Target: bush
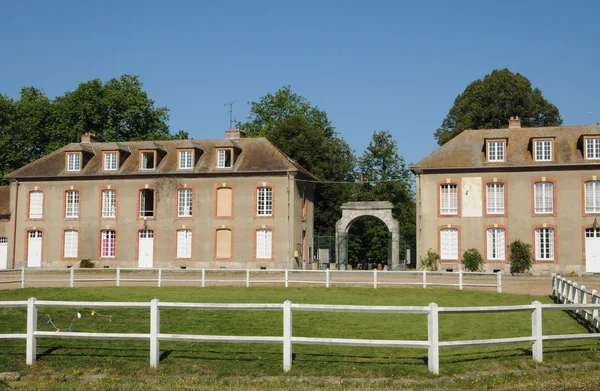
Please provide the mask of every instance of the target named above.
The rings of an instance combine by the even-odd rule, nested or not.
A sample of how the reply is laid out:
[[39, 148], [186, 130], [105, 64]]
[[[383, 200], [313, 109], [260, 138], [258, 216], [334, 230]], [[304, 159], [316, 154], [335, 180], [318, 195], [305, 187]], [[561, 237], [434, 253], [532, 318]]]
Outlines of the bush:
[[517, 240], [510, 243], [509, 248], [509, 252], [510, 272], [514, 274], [515, 273], [522, 273], [526, 272], [530, 270], [532, 266], [532, 246], [519, 240]]
[[95, 263], [89, 259], [82, 259], [79, 264], [79, 268], [95, 268]]
[[462, 258], [462, 264], [466, 270], [474, 272], [482, 270], [483, 263], [483, 259], [481, 255], [477, 249], [472, 248], [465, 251]]
[[434, 251], [430, 249], [429, 249], [425, 258], [422, 258], [420, 261], [421, 268], [425, 270], [433, 271], [437, 271], [439, 268], [439, 262], [440, 256]]

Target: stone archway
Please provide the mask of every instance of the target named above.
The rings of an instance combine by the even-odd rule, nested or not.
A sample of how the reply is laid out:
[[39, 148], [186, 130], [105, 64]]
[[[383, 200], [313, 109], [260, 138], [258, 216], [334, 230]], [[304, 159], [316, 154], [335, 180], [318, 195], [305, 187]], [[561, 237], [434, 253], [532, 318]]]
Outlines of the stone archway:
[[342, 218], [336, 222], [336, 261], [341, 269], [347, 269], [348, 255], [348, 231], [353, 222], [357, 219], [366, 216], [378, 218], [386, 224], [391, 236], [391, 244], [388, 254], [388, 265], [393, 271], [399, 264], [399, 222], [392, 216], [393, 203], [386, 201], [370, 201], [366, 202], [351, 202], [345, 203], [341, 206], [342, 212]]

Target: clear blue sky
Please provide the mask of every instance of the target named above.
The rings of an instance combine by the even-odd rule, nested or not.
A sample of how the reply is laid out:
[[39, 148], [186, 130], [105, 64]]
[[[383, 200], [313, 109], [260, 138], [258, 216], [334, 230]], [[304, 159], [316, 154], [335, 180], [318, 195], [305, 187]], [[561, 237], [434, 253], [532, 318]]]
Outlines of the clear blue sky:
[[244, 120], [250, 107], [247, 103], [287, 85], [327, 112], [338, 132], [360, 154], [369, 143], [373, 130], [389, 129], [399, 144], [400, 152], [408, 162], [416, 162], [437, 147], [433, 135], [456, 98], [470, 82], [498, 68], [507, 68], [527, 76], [546, 98], [559, 107], [566, 125], [585, 124], [600, 122], [600, 1], [360, 1], [144, 1], [3, 1], [0, 5], [0, 92], [17, 99], [22, 85], [42, 88], [50, 98], [76, 88], [79, 82], [95, 78], [106, 80], [124, 74], [139, 74], [147, 92], [158, 106], [169, 106], [171, 131], [185, 129], [195, 138], [222, 138], [229, 122], [224, 103], [237, 100], [235, 118]]

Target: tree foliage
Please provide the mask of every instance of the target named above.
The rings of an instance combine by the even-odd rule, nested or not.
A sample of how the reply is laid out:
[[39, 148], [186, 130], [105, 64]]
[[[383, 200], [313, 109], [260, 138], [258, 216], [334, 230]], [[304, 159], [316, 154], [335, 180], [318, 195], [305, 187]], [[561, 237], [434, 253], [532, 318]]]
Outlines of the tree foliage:
[[511, 242], [509, 246], [509, 251], [510, 273], [524, 273], [530, 270], [532, 266], [532, 247], [531, 245], [520, 240], [516, 240]]
[[520, 116], [522, 127], [551, 126], [558, 126], [563, 123], [558, 108], [543, 97], [541, 91], [537, 88], [532, 88], [531, 83], [526, 77], [518, 73], [514, 73], [507, 69], [493, 71], [482, 79], [475, 80], [467, 86], [463, 93], [459, 94], [441, 126], [434, 134], [440, 146], [467, 129], [493, 129], [506, 128], [508, 124], [508, 118], [512, 116]]
[[181, 131], [171, 135], [167, 122], [169, 118], [167, 107], [155, 107], [153, 100], [149, 98], [137, 76], [123, 75], [119, 78], [114, 78], [104, 83], [98, 79], [82, 82], [77, 88], [51, 100], [41, 90], [34, 87], [22, 87], [20, 99], [15, 101], [0, 94], [0, 148], [1, 174], [3, 175], [69, 143], [79, 141], [82, 134], [89, 131], [95, 133], [100, 141], [159, 140], [177, 138], [188, 138], [188, 133]]

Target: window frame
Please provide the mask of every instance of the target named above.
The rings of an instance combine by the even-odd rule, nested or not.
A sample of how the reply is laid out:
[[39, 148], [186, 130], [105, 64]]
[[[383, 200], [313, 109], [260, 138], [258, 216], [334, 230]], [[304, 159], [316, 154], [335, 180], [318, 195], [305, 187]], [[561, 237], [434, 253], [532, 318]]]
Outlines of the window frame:
[[[195, 152], [193, 148], [189, 148], [191, 149], [178, 149], [178, 170], [193, 170], [195, 165], [194, 163], [195, 161]], [[188, 167], [182, 167], [182, 162], [185, 161], [181, 158], [183, 153], [190, 153], [191, 155], [190, 166]]]
[[[224, 225], [214, 228], [213, 232], [213, 259], [219, 261], [232, 261], [234, 256], [234, 229], [230, 226], [225, 226]], [[217, 258], [217, 232], [221, 230], [225, 230], [230, 231], [230, 258]]]
[[[150, 186], [146, 186], [138, 188], [136, 215], [136, 220], [155, 220], [157, 215], [157, 207], [156, 209], [157, 204], [156, 189]], [[153, 216], [141, 216], [141, 198], [142, 190], [153, 190]]]
[[[554, 160], [555, 154], [554, 147], [555, 143], [553, 138], [535, 138], [531, 141], [533, 142], [533, 146], [532, 150], [533, 156], [535, 162], [553, 162]], [[549, 151], [550, 155], [550, 159], [538, 159], [537, 153], [538, 151], [538, 143], [544, 143], [549, 141], [550, 145]], [[543, 149], [542, 151], [542, 158], [545, 151]]]
[[[139, 150], [139, 161], [140, 159], [139, 169], [142, 171], [155, 171], [157, 168], [157, 151], [155, 150]], [[143, 167], [144, 161], [144, 154], [148, 154], [150, 153], [154, 154], [153, 155], [153, 167], [151, 168], [145, 168]]]
[[[175, 218], [179, 220], [192, 219], [194, 218], [195, 202], [195, 192], [193, 187], [188, 186], [184, 184], [183, 186], [177, 186], [175, 194], [176, 199], [175, 206]], [[185, 190], [190, 192], [191, 214], [189, 215], [180, 215], [180, 209], [181, 211], [180, 203], [181, 199], [180, 198], [180, 191]]]
[[[533, 256], [533, 263], [558, 263], [558, 238], [557, 227], [553, 225], [547, 224], [543, 224], [532, 227], [532, 236], [533, 250], [532, 248]], [[551, 259], [538, 258], [538, 252], [537, 231], [543, 229], [549, 229], [553, 230], [553, 245], [552, 249], [553, 253], [553, 258]]]
[[[102, 171], [109, 172], [111, 172], [118, 171], [120, 167], [119, 163], [120, 161], [120, 152], [115, 150], [108, 150], [106, 151], [102, 151]], [[107, 162], [106, 157], [107, 159], [107, 155], [113, 155], [111, 154], [115, 154], [115, 168], [113, 169], [114, 168], [109, 169], [106, 164]]]
[[[532, 217], [545, 217], [550, 216], [557, 217], [557, 183], [556, 179], [543, 177], [531, 181], [531, 209]], [[552, 212], [542, 213], [536, 212], [536, 196], [535, 185], [538, 183], [552, 183], [553, 192], [552, 196], [553, 208]]]
[[[508, 227], [504, 225], [494, 224], [492, 225], [488, 225], [484, 227], [484, 263], [508, 263]], [[488, 252], [490, 244], [488, 238], [488, 231], [491, 229], [504, 230], [504, 259], [490, 258], [488, 256]]]
[[[453, 263], [460, 262], [461, 256], [461, 231], [460, 226], [454, 225], [444, 225], [438, 227], [437, 232], [438, 249], [438, 253], [440, 256], [440, 263]], [[442, 240], [441, 235], [443, 230], [457, 230], [457, 258], [442, 258]]]
[[[254, 260], [257, 261], [274, 261], [274, 231], [273, 227], [267, 226], [261, 226], [254, 229]], [[259, 231], [270, 231], [270, 246], [264, 246], [265, 251], [268, 247], [270, 252], [269, 257], [264, 256], [259, 258], [259, 250], [258, 243]]]
[[[487, 140], [486, 141], [486, 162], [491, 163], [501, 163], [506, 162], [506, 150], [507, 140], [505, 139], [489, 139]], [[500, 144], [502, 147], [502, 159], [491, 159], [491, 153], [492, 151], [491, 144]]]
[[[438, 218], [446, 218], [461, 217], [461, 188], [459, 182], [454, 180], [446, 179], [437, 183], [437, 210]], [[448, 213], [442, 213], [442, 186], [450, 186], [452, 185], [456, 186], [456, 206], [457, 212], [452, 214]]]
[[[508, 180], [502, 180], [495, 178], [491, 180], [484, 181], [484, 189], [483, 193], [484, 199], [483, 209], [484, 213], [484, 217], [492, 217], [490, 218], [499, 217], [508, 217]], [[501, 213], [490, 213], [488, 209], [488, 186], [496, 184], [501, 184], [503, 187], [503, 199], [504, 211]]]
[[[263, 183], [260, 185], [256, 185], [254, 193], [255, 194], [254, 203], [254, 217], [257, 219], [274, 219], [275, 215], [275, 189], [273, 184]], [[259, 190], [265, 188], [271, 188], [271, 214], [259, 214], [260, 209], [259, 206]], [[266, 199], [265, 201], [265, 210], [266, 208]]]
[[[583, 155], [585, 160], [600, 160], [600, 135], [587, 135], [589, 136], [584, 136], [583, 151]], [[595, 141], [596, 145], [595, 152], [597, 153], [598, 157], [589, 157], [588, 154], [588, 142], [591, 141]]]
[[[26, 221], [43, 221], [44, 219], [45, 207], [45, 194], [43, 189], [40, 189], [36, 187], [33, 188], [35, 189], [29, 190], [27, 200], [27, 216]], [[35, 193], [33, 192], [37, 193], [37, 192], [41, 193], [41, 217], [31, 217], [31, 193]]]
[[[117, 258], [118, 250], [118, 231], [116, 227], [114, 228], [109, 228], [100, 230], [99, 235], [99, 259], [107, 259], [114, 260]], [[104, 232], [114, 232], [114, 246], [110, 246], [114, 248], [114, 255], [103, 255], [104, 243]], [[136, 241], [138, 240], [136, 237]]]
[[[233, 168], [235, 162], [234, 161], [234, 157], [233, 148], [216, 148], [216, 168], [221, 169], [228, 169]], [[223, 151], [229, 152], [230, 162], [230, 166], [220, 165], [220, 152]], [[223, 161], [225, 165], [227, 160], [225, 157]]]
[[[81, 216], [81, 208], [82, 194], [81, 189], [72, 187], [64, 190], [63, 193], [63, 220], [80, 220]], [[69, 210], [69, 193], [76, 193], [76, 208], [77, 216], [68, 216]]]
[[[192, 228], [184, 226], [175, 230], [175, 244], [174, 248], [175, 252], [174, 257], [175, 260], [183, 260], [188, 261], [193, 259], [194, 253], [194, 233]], [[179, 250], [179, 231], [190, 231], [190, 257], [180, 257]]]
[[[226, 183], [223, 183], [219, 185], [215, 185], [214, 193], [213, 212], [213, 219], [233, 219], [234, 217], [235, 193], [234, 186]], [[218, 194], [220, 189], [231, 189], [231, 216], [222, 216], [218, 215], [218, 209], [219, 201]]]
[[[118, 216], [118, 190], [115, 188], [111, 186], [112, 187], [107, 187], [100, 189], [100, 196], [99, 215], [101, 220], [116, 220]], [[104, 192], [106, 191], [114, 191], [115, 195], [115, 200], [114, 217], [108, 217], [104, 216]]]
[[[78, 229], [70, 228], [64, 228], [62, 238], [61, 259], [66, 260], [68, 260], [79, 259], [80, 251], [80, 238], [79, 231]], [[70, 232], [76, 232], [77, 234], [76, 248], [76, 252], [75, 256], [67, 256], [66, 252], [67, 248], [67, 234], [68, 230]]]
[[[600, 178], [596, 176], [591, 177], [582, 179], [582, 216], [600, 215]], [[597, 192], [598, 196], [595, 202], [596, 206], [596, 210], [588, 212], [587, 207], [587, 196], [586, 185], [592, 182], [597, 183], [597, 188], [598, 188]]]
[[[83, 165], [83, 153], [81, 152], [66, 152], [65, 155], [65, 171], [70, 172], [81, 172]], [[75, 156], [78, 156], [79, 162], [78, 169], [70, 169], [70, 158]]]

